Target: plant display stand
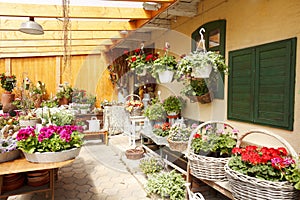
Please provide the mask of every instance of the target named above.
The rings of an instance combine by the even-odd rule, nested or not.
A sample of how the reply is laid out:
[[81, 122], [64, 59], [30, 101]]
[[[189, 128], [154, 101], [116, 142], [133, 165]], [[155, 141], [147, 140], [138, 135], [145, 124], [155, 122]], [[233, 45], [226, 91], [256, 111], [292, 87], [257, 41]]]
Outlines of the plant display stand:
[[[16, 159], [16, 160], [3, 163], [0, 164], [0, 199], [9, 198], [7, 197], [17, 195], [24, 194], [28, 194], [40, 192], [49, 192], [51, 196], [51, 199], [54, 200], [54, 190], [55, 172], [58, 168], [62, 167], [71, 163], [75, 160], [74, 159], [62, 162], [50, 163], [37, 164], [28, 162], [26, 159], [22, 158], [23, 159]], [[15, 174], [29, 172], [39, 171], [42, 170], [49, 170], [49, 183], [38, 187], [31, 186], [27, 184], [26, 183], [20, 186], [20, 188], [13, 190], [7, 191], [3, 191], [3, 179], [5, 175]]]

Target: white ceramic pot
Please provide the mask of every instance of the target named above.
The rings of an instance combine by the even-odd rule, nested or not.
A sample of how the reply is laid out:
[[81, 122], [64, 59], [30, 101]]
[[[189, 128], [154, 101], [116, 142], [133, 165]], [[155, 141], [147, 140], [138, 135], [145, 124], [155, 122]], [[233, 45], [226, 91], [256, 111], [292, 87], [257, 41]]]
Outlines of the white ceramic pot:
[[209, 78], [209, 76], [212, 70], [212, 65], [205, 65], [207, 66], [198, 67], [194, 67], [193, 69], [192, 76], [194, 76], [196, 78]]
[[173, 71], [165, 70], [167, 71], [160, 72], [158, 73], [159, 77], [160, 83], [168, 83], [172, 82], [174, 73]]

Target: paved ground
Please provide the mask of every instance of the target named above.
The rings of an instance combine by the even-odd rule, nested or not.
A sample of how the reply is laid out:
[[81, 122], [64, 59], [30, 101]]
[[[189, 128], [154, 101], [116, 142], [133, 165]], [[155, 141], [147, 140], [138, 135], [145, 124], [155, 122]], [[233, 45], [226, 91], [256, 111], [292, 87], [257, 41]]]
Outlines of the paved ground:
[[[92, 141], [88, 141], [81, 150], [80, 154], [72, 164], [61, 168], [58, 173], [59, 177], [55, 184], [55, 200], [144, 200], [148, 199], [142, 185], [141, 180], [146, 179], [142, 177], [138, 178], [130, 173], [125, 164], [121, 161], [120, 157], [111, 146], [106, 146], [94, 140]], [[24, 195], [12, 196], [7, 199], [11, 200], [42, 200], [46, 198], [44, 193], [39, 193], [32, 195]]]
[[[138, 166], [140, 160], [128, 160], [124, 154], [125, 150], [130, 148], [127, 136], [118, 135], [112, 137], [109, 141], [109, 146], [107, 146], [97, 140], [87, 140], [79, 155], [72, 164], [60, 168], [58, 172], [58, 179], [55, 183], [55, 200], [149, 200], [143, 186], [146, 182], [146, 179], [144, 175], [140, 170]], [[7, 199], [9, 200], [42, 200], [46, 199], [45, 193], [36, 193], [36, 194], [12, 196]], [[206, 200], [223, 200], [228, 199], [209, 189], [203, 192]]]

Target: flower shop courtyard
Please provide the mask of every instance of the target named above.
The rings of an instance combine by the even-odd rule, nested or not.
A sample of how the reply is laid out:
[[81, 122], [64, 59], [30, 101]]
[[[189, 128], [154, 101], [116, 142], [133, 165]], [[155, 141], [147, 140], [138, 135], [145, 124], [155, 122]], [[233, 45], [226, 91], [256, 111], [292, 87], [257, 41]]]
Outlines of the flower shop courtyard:
[[[79, 155], [72, 164], [60, 168], [58, 172], [58, 179], [55, 183], [55, 200], [143, 200], [150, 199], [145, 191], [143, 186], [146, 182], [146, 178], [139, 168], [139, 160], [127, 160], [124, 154], [125, 150], [128, 149], [128, 140], [127, 136], [120, 135], [110, 136], [110, 137], [108, 146], [97, 140], [85, 140], [85, 143]], [[48, 199], [44, 192], [32, 194], [11, 196], [7, 200], [41, 200]], [[206, 200], [223, 200], [227, 198], [219, 195], [213, 194], [204, 195]]]

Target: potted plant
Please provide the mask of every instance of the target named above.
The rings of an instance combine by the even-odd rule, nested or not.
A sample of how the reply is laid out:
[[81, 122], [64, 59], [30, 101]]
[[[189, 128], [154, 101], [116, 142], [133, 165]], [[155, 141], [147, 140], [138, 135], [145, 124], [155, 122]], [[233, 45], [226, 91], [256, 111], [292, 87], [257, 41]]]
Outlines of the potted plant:
[[192, 127], [188, 127], [184, 124], [175, 124], [170, 128], [169, 133], [169, 135], [167, 139], [169, 146], [170, 149], [176, 151], [182, 152], [186, 150], [188, 145], [188, 141], [192, 131]]
[[151, 72], [153, 77], [154, 77], [161, 83], [165, 83], [172, 82], [174, 74], [177, 69], [177, 62], [175, 56], [171, 55], [169, 55], [169, 47], [170, 46], [166, 45], [165, 52], [164, 56], [161, 56], [156, 59], [153, 63], [152, 72]]
[[140, 160], [139, 167], [142, 171], [142, 172], [148, 176], [149, 174], [158, 173], [162, 171], [164, 167], [164, 164], [162, 160], [158, 158], [152, 157], [148, 157], [146, 158], [142, 158], [144, 159]]
[[218, 53], [214, 51], [210, 51], [206, 52], [201, 50], [197, 50], [193, 52], [192, 52], [188, 55], [184, 57], [179, 61], [178, 66], [178, 72], [177, 72], [179, 76], [185, 75], [191, 73], [192, 76], [198, 78], [209, 78], [211, 71], [216, 72], [220, 72], [227, 73], [228, 71], [228, 67], [225, 63], [223, 56]]
[[[220, 121], [209, 121], [199, 125], [199, 126], [192, 131], [189, 141], [187, 151], [187, 155], [189, 162], [192, 174], [196, 177], [200, 179], [208, 180], [213, 181], [223, 181], [227, 180], [225, 173], [224, 167], [227, 162], [230, 158], [231, 154], [231, 150], [236, 146], [238, 130], [233, 127], [227, 123]], [[206, 173], [208, 171], [211, 173]]]
[[72, 112], [71, 110], [67, 109], [64, 107], [54, 107], [50, 108], [50, 107], [48, 108], [38, 109], [36, 112], [36, 116], [42, 119], [42, 124], [45, 125], [49, 125], [51, 124], [59, 126], [67, 125], [71, 125], [73, 124], [75, 120], [75, 116]]
[[236, 135], [238, 131], [234, 129], [233, 132], [227, 132], [227, 133], [222, 129], [216, 130], [213, 126], [209, 125], [207, 125], [204, 132], [199, 132], [194, 135], [192, 140], [191, 147], [193, 151], [193, 153], [201, 155], [202, 154], [203, 155], [215, 157], [227, 157], [231, 156], [231, 152], [234, 147], [235, 147], [236, 143], [236, 138], [235, 133]]
[[154, 121], [164, 121], [166, 116], [166, 112], [161, 102], [160, 102], [156, 99], [152, 99], [152, 104], [147, 107], [144, 111], [143, 115], [147, 117], [149, 120]]
[[[142, 48], [134, 50], [134, 51], [133, 55], [127, 57], [126, 59], [131, 70], [135, 71], [136, 73], [137, 74], [141, 76], [145, 76], [147, 72], [150, 72], [150, 70], [154, 61], [158, 58], [158, 54], [145, 54]], [[125, 54], [128, 54], [128, 52], [125, 52]]]
[[125, 102], [125, 110], [129, 112], [131, 116], [141, 116], [142, 114], [142, 110], [144, 106], [143, 102], [140, 100], [129, 100]]
[[57, 93], [56, 92], [56, 97], [58, 101], [59, 105], [65, 105], [72, 101], [71, 100], [73, 92], [73, 88], [66, 83], [65, 84], [61, 84], [59, 85], [59, 89]]
[[183, 99], [177, 96], [174, 96], [172, 95], [168, 97], [163, 101], [163, 106], [167, 114], [170, 116], [178, 115], [181, 111], [181, 108], [182, 110], [184, 104]]
[[41, 105], [43, 98], [43, 97], [46, 93], [46, 90], [45, 83], [44, 83], [40, 81], [38, 81], [36, 85], [31, 85], [29, 89], [30, 91], [30, 96], [32, 99], [34, 103], [34, 106], [37, 108], [39, 108]]
[[83, 143], [83, 136], [82, 132], [83, 130], [81, 126], [68, 125], [62, 126], [51, 125], [43, 127], [37, 132], [34, 127], [28, 127], [20, 129], [17, 135], [17, 144], [19, 149], [23, 151], [26, 159], [31, 162], [59, 162], [71, 159], [76, 157], [79, 153], [81, 147]]
[[19, 158], [19, 150], [17, 148], [17, 142], [16, 138], [10, 135], [11, 136], [0, 138], [0, 163], [16, 159], [18, 156]]
[[[228, 176], [229, 182], [233, 192], [233, 197], [236, 199], [246, 199], [253, 200], [258, 198], [261, 199], [299, 199], [300, 182], [299, 155], [288, 142], [279, 136], [264, 130], [252, 130], [247, 132], [239, 137], [239, 145], [232, 150], [233, 157], [225, 164], [225, 170]], [[278, 140], [283, 146], [270, 147], [250, 145], [241, 147], [244, 137], [252, 133], [270, 136]], [[243, 191], [238, 190], [242, 187]]]
[[210, 103], [212, 100], [212, 94], [209, 90], [207, 86], [206, 81], [205, 79], [190, 79], [192, 80], [187, 80], [184, 82], [184, 86], [180, 93], [183, 95], [187, 96], [191, 101], [192, 102], [199, 102], [203, 104], [208, 103]]
[[173, 170], [169, 172], [159, 173], [155, 173], [148, 178], [146, 185], [146, 190], [149, 195], [157, 195], [163, 199], [168, 198], [171, 200], [184, 200], [186, 192], [185, 187], [185, 181], [181, 174]]
[[35, 124], [41, 123], [41, 119], [34, 113], [30, 111], [31, 112], [24, 113], [20, 113], [19, 120], [19, 125], [22, 127], [32, 126], [33, 127], [37, 125]]
[[5, 91], [2, 95], [1, 102], [4, 108], [7, 104], [8, 104], [12, 102], [14, 100], [15, 96], [15, 94], [12, 94], [12, 92], [16, 85], [17, 80], [15, 75], [5, 75], [5, 73], [1, 73], [3, 74], [0, 74], [0, 78], [1, 86]]

